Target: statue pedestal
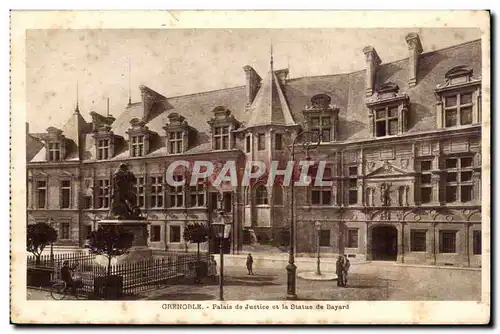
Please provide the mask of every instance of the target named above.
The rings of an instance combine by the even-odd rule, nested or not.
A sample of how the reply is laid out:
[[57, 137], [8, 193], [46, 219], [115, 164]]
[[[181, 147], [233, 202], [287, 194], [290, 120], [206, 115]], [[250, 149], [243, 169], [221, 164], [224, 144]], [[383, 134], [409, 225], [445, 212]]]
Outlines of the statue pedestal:
[[147, 230], [148, 222], [144, 220], [102, 220], [97, 222], [98, 226], [121, 226], [127, 231], [133, 233], [134, 237], [133, 241], [133, 245], [127, 254], [112, 259], [112, 264], [119, 264], [143, 261], [152, 259], [152, 250], [148, 248], [147, 240], [148, 238], [148, 232]]

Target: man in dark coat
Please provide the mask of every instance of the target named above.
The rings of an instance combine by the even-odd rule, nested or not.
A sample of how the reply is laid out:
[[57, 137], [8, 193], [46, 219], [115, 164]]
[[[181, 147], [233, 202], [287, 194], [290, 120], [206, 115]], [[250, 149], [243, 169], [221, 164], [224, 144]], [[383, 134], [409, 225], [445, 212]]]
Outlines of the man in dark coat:
[[337, 282], [337, 286], [344, 286], [344, 263], [343, 259], [345, 259], [341, 256], [339, 256], [336, 262], [336, 266]]
[[344, 269], [343, 274], [343, 286], [345, 287], [347, 286], [347, 282], [348, 272], [350, 268], [350, 262], [347, 257], [348, 256], [344, 254], [343, 265]]
[[250, 252], [247, 257], [246, 264], [247, 269], [248, 271], [248, 275], [254, 275], [253, 270], [253, 258]]

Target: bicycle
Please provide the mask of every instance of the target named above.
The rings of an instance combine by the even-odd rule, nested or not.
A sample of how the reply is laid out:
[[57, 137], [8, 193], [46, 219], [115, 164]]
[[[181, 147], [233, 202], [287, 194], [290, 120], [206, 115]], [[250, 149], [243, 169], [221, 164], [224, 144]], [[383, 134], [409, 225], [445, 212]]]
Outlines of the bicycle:
[[[67, 296], [71, 289], [67, 287], [67, 284], [63, 281], [58, 281], [53, 284], [51, 290], [51, 297], [55, 300], [61, 300], [65, 298]], [[82, 295], [79, 294], [79, 290], [81, 289], [81, 286], [78, 286], [75, 290], [75, 294], [72, 295], [77, 299], [83, 299]]]

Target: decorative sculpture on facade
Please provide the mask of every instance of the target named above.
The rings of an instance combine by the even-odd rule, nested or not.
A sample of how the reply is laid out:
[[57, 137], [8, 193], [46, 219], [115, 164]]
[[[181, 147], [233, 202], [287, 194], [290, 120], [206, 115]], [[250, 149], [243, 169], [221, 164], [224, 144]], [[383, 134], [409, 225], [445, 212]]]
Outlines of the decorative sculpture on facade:
[[109, 214], [110, 218], [123, 220], [140, 219], [144, 219], [139, 208], [136, 204], [136, 194], [134, 188], [137, 179], [133, 173], [128, 170], [128, 166], [122, 163], [113, 176], [113, 188], [110, 212]]
[[382, 183], [380, 187], [380, 197], [382, 205], [383, 206], [390, 206], [391, 202], [390, 195], [390, 191], [391, 185], [388, 183]]

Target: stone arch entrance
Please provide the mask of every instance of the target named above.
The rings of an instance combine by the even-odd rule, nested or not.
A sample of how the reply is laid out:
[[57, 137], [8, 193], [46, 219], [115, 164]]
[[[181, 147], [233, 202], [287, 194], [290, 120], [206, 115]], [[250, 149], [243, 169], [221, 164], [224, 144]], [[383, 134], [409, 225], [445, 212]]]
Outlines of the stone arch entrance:
[[398, 252], [397, 246], [398, 244], [398, 232], [395, 226], [388, 225], [380, 225], [372, 228], [371, 233], [371, 248], [372, 260], [385, 261], [396, 261]]

